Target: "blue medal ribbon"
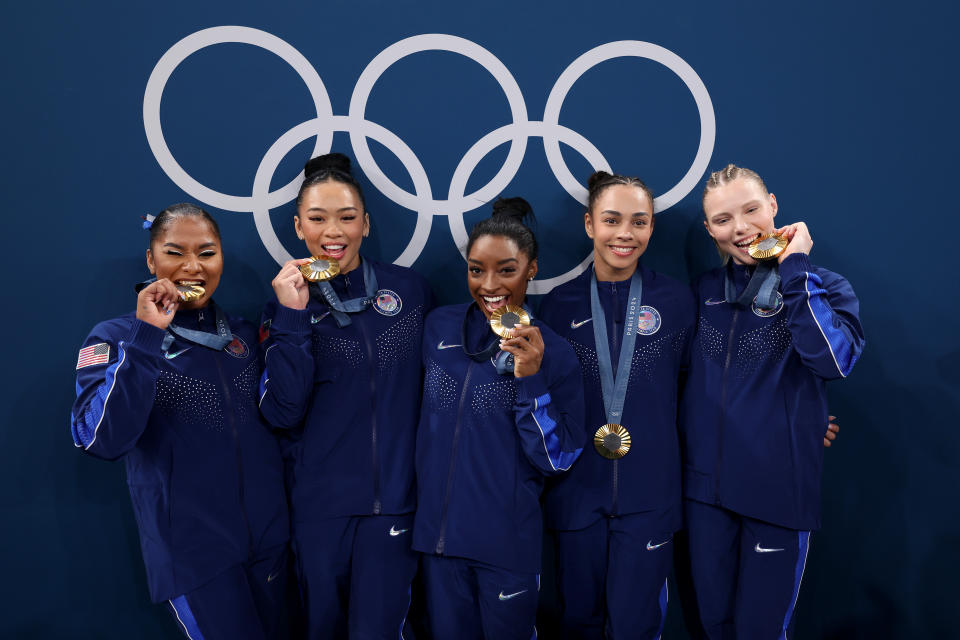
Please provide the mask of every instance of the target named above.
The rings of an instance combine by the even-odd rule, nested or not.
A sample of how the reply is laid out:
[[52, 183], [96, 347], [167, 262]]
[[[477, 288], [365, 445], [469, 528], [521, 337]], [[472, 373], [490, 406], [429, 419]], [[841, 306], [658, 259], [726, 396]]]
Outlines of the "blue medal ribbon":
[[216, 333], [184, 328], [172, 323], [167, 328], [167, 332], [162, 343], [162, 351], [167, 351], [176, 338], [217, 351], [222, 350], [233, 341], [233, 336], [225, 313], [211, 299], [208, 307], [213, 309], [215, 317]]
[[591, 280], [591, 309], [593, 321], [593, 327], [603, 399], [608, 423], [621, 424], [624, 405], [638, 326], [637, 327], [642, 295], [642, 280], [638, 266], [632, 277], [628, 297], [626, 316], [618, 363], [616, 377], [614, 377], [605, 314], [599, 298], [597, 279], [594, 271]]
[[[461, 347], [464, 353], [472, 360], [476, 362], [492, 361], [498, 374], [505, 375], [514, 373], [514, 359], [513, 354], [499, 349], [500, 336], [495, 335], [493, 341], [485, 348], [477, 352], [470, 352], [467, 347], [467, 325], [471, 308], [478, 306], [474, 302], [466, 311], [461, 329]], [[533, 315], [527, 306], [523, 304], [523, 308], [533, 319]]]
[[374, 303], [378, 289], [378, 283], [371, 263], [367, 260], [362, 260], [362, 270], [365, 286], [365, 296], [345, 301], [341, 300], [329, 281], [324, 281], [309, 283], [310, 297], [325, 303], [330, 309], [330, 313], [337, 323], [339, 328], [352, 324], [348, 314], [361, 312]]
[[755, 300], [760, 309], [773, 309], [776, 305], [776, 295], [780, 282], [778, 265], [775, 259], [758, 263], [749, 280], [746, 287], [740, 296], [736, 297], [736, 287], [733, 275], [732, 259], [727, 265], [725, 277], [725, 302], [749, 308]]

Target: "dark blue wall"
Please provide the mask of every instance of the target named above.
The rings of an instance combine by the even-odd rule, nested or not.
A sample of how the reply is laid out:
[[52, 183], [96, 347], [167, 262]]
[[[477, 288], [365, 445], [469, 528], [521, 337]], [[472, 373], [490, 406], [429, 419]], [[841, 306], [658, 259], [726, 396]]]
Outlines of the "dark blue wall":
[[[410, 2], [240, 3], [216, 2], [7, 4], [0, 41], [4, 250], [5, 301], [0, 555], [0, 637], [162, 638], [174, 632], [164, 612], [149, 603], [122, 466], [83, 457], [72, 446], [68, 425], [77, 347], [95, 321], [133, 309], [132, 283], [145, 274], [140, 216], [181, 200], [204, 200], [169, 177], [150, 149], [144, 127], [144, 90], [157, 61], [180, 39], [212, 26], [241, 25], [272, 34], [303, 55], [323, 81], [335, 115], [346, 116], [357, 79], [378, 53], [406, 37], [437, 32], [466, 38], [497, 57], [517, 82], [530, 121], [540, 121], [554, 81], [575, 58], [597, 46], [620, 40], [654, 42], [688, 63], [707, 87], [717, 127], [709, 169], [734, 161], [759, 170], [782, 205], [779, 221], [807, 221], [815, 242], [813, 260], [848, 277], [860, 296], [868, 349], [850, 379], [830, 386], [830, 405], [844, 426], [839, 443], [827, 452], [823, 531], [815, 535], [798, 608], [798, 638], [950, 637], [960, 556], [958, 393], [957, 287], [948, 268], [955, 254], [957, 110], [955, 27], [959, 13], [952, 3], [766, 3], [610, 2], [603, 6], [573, 1], [454, 3]], [[246, 44], [218, 44], [187, 57], [166, 82], [160, 112], [166, 143], [184, 170], [206, 188], [249, 197], [263, 154], [285, 131], [316, 116], [308, 88], [289, 65], [270, 52]], [[461, 260], [442, 209], [456, 167], [475, 141], [511, 121], [509, 104], [496, 80], [477, 63], [453, 52], [429, 52], [407, 56], [384, 71], [370, 94], [365, 117], [393, 133], [419, 159], [433, 195], [419, 201], [433, 225], [414, 266], [429, 277], [444, 303], [465, 298]], [[696, 154], [702, 130], [693, 96], [674, 72], [647, 58], [619, 58], [594, 66], [574, 84], [560, 111], [560, 123], [590, 142], [618, 172], [642, 175], [661, 195], [683, 178]], [[565, 192], [547, 163], [541, 138], [533, 136], [505, 193], [526, 195], [539, 213], [543, 278], [565, 274], [588, 254], [580, 204]], [[218, 301], [255, 318], [277, 267], [248, 212], [227, 211], [207, 201], [222, 227], [229, 258]], [[646, 264], [685, 279], [712, 265], [716, 257], [700, 223], [699, 186], [660, 215]], [[375, 258], [397, 260], [415, 231], [416, 213], [393, 202], [367, 179], [374, 230], [364, 249]], [[371, 153], [391, 181], [411, 192], [415, 169], [394, 157], [393, 143], [370, 142]], [[504, 144], [481, 160], [466, 187], [471, 193], [489, 183], [508, 157]], [[292, 180], [315, 142], [311, 138], [288, 153], [273, 177], [274, 190]], [[268, 214], [280, 242], [299, 255], [287, 203]], [[583, 180], [591, 167], [572, 147], [561, 147], [572, 174]], [[682, 637], [679, 608], [672, 607], [668, 637]], [[479, 200], [464, 217], [467, 228], [488, 210]], [[333, 147], [354, 155], [347, 133], [334, 134]]]

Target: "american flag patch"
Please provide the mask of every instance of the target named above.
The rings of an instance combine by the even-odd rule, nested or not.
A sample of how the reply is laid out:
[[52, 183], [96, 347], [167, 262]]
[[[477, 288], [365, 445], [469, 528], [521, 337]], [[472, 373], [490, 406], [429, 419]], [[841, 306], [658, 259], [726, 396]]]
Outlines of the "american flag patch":
[[101, 343], [88, 346], [80, 350], [76, 367], [77, 370], [89, 366], [100, 364], [104, 364], [109, 361], [110, 345], [107, 343]]

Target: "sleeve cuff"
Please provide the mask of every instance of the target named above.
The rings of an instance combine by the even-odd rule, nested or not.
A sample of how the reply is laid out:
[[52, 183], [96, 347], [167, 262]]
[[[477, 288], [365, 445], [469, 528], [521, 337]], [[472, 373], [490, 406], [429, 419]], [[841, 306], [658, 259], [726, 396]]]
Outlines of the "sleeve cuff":
[[167, 331], [135, 318], [128, 342], [147, 353], [154, 354], [159, 354], [161, 350], [163, 340]]
[[530, 376], [521, 377], [517, 379], [518, 394], [517, 399], [518, 403], [531, 402], [537, 398], [549, 393], [545, 377], [542, 370]]
[[779, 267], [781, 278], [783, 282], [787, 282], [800, 274], [814, 271], [807, 255], [802, 253], [794, 253], [786, 257]]
[[298, 310], [290, 308], [278, 303], [275, 308], [271, 323], [271, 329], [289, 333], [302, 334], [306, 334], [310, 332], [310, 313], [309, 309]]

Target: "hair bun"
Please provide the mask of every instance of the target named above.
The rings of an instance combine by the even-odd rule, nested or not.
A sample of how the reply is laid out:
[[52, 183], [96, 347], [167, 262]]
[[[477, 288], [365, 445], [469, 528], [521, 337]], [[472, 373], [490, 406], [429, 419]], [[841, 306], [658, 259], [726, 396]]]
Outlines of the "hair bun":
[[610, 173], [601, 170], [595, 172], [588, 178], [587, 185], [589, 191], [591, 191], [598, 185], [603, 181], [607, 180], [613, 177]]
[[315, 157], [309, 160], [304, 166], [305, 180], [313, 176], [324, 171], [336, 171], [351, 176], [351, 161], [345, 154], [335, 152]]
[[525, 218], [533, 220], [533, 210], [529, 203], [521, 197], [514, 197], [510, 198], [498, 198], [493, 204], [491, 218], [507, 217], [523, 224]]

